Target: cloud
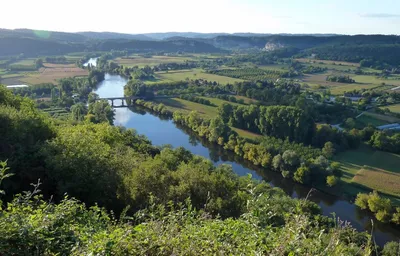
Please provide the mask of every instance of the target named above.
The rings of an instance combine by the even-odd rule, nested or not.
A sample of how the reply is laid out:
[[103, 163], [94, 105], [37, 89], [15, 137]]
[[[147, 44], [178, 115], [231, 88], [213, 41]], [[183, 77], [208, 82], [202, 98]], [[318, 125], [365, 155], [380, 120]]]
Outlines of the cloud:
[[361, 14], [360, 17], [367, 18], [400, 18], [400, 14], [383, 13], [367, 13], [365, 14]]

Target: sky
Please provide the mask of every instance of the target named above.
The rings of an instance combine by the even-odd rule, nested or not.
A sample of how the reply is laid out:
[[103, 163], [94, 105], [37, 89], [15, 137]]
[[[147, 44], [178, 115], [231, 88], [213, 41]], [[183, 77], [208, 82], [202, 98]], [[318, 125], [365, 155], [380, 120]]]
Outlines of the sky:
[[0, 28], [23, 28], [69, 32], [92, 31], [100, 32], [105, 31], [137, 34], [159, 32], [194, 32], [215, 33], [224, 32], [228, 33], [241, 32], [266, 33], [294, 33], [298, 34], [317, 33], [358, 34], [400, 34], [400, 0], [114, 0], [110, 1], [100, 0], [2, 0], [0, 16]]

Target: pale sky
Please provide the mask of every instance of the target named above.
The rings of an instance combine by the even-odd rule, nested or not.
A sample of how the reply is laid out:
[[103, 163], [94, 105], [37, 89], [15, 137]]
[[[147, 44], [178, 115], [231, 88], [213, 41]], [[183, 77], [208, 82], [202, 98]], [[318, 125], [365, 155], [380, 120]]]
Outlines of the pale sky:
[[25, 28], [58, 31], [74, 32], [83, 31], [106, 31], [126, 33], [173, 32], [225, 32], [229, 33], [238, 32], [274, 33], [328, 33], [351, 34], [400, 34], [400, 0], [202, 0], [198, 1], [190, 0], [115, 0], [109, 1], [97, 0], [1, 0], [0, 28]]

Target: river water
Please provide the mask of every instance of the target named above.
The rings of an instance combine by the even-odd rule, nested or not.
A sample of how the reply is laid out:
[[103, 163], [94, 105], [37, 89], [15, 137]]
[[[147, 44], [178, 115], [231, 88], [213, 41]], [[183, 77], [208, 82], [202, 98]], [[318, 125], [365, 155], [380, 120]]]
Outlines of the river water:
[[[239, 158], [231, 152], [227, 152], [220, 147], [212, 144], [199, 138], [185, 128], [179, 127], [172, 121], [152, 114], [140, 108], [116, 108], [114, 124], [120, 126], [136, 129], [138, 133], [146, 136], [152, 141], [153, 145], [160, 145], [169, 144], [175, 147], [183, 147], [195, 154], [210, 159], [215, 165], [224, 164], [231, 164], [234, 172], [241, 176], [251, 174], [254, 179], [262, 179], [274, 186], [282, 188], [289, 196], [296, 198], [305, 198], [309, 192], [311, 188], [293, 182], [282, 177], [279, 173], [263, 170]], [[317, 203], [321, 208], [324, 215], [331, 216], [333, 212], [341, 220], [350, 222], [353, 227], [360, 231], [371, 231], [371, 220], [372, 216], [370, 214], [360, 210], [354, 205], [346, 200], [318, 191], [314, 191], [310, 194], [309, 199]], [[128, 82], [122, 76], [106, 74], [104, 81], [99, 84], [98, 89], [94, 91], [101, 97], [116, 97], [123, 96], [123, 86]], [[381, 246], [388, 241], [399, 240], [400, 236], [400, 231], [387, 224], [380, 223], [374, 220], [374, 236], [377, 244]]]

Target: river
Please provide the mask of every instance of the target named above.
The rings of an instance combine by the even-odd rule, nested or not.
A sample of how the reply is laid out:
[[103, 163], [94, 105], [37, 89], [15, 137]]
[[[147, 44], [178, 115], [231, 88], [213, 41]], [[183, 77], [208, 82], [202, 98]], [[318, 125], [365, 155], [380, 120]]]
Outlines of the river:
[[[282, 188], [289, 196], [296, 198], [305, 198], [309, 192], [310, 188], [283, 178], [279, 173], [268, 171], [264, 171], [248, 162], [242, 160], [232, 153], [227, 152], [220, 147], [212, 144], [199, 138], [186, 129], [179, 127], [172, 121], [152, 114], [140, 108], [116, 108], [114, 125], [117, 125], [135, 129], [138, 133], [146, 136], [151, 140], [154, 145], [160, 145], [169, 144], [175, 147], [183, 147], [195, 154], [210, 159], [215, 165], [224, 164], [231, 164], [234, 172], [241, 176], [251, 174], [254, 179], [262, 179], [274, 186]], [[350, 222], [353, 227], [360, 231], [367, 230], [369, 233], [371, 229], [371, 215], [359, 209], [353, 204], [336, 196], [329, 195], [320, 191], [313, 191], [309, 197], [309, 199], [317, 203], [321, 208], [324, 215], [331, 216], [333, 212], [341, 220]], [[122, 76], [106, 74], [104, 81], [100, 83], [98, 87], [95, 91], [101, 97], [116, 97], [123, 96], [123, 86], [128, 82]], [[400, 237], [400, 231], [387, 224], [380, 223], [374, 220], [374, 236], [377, 244], [381, 246], [385, 243], [393, 240], [398, 241]]]

